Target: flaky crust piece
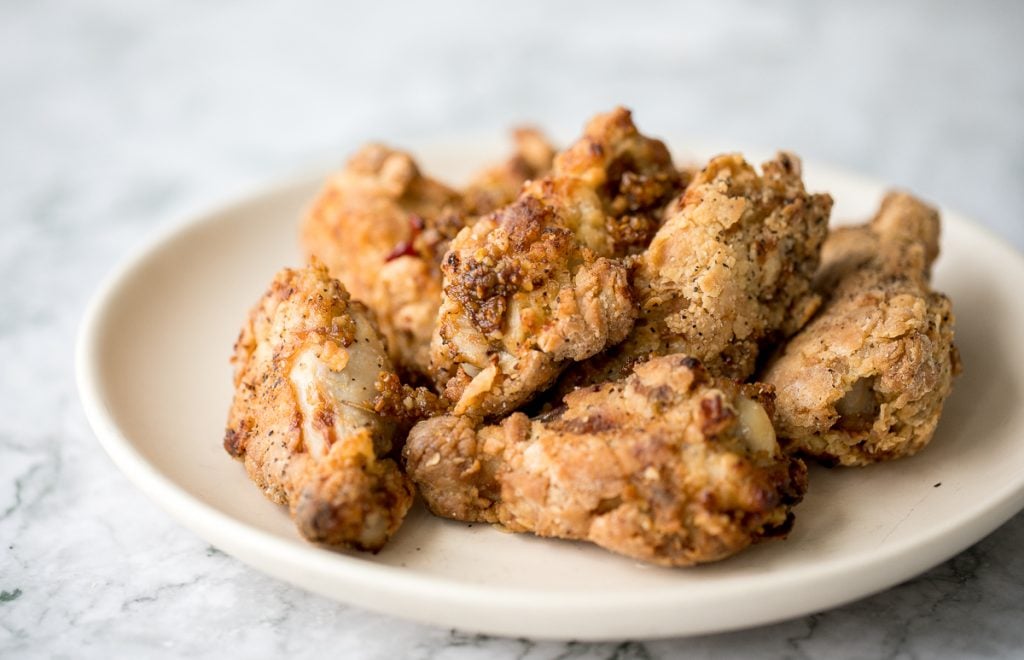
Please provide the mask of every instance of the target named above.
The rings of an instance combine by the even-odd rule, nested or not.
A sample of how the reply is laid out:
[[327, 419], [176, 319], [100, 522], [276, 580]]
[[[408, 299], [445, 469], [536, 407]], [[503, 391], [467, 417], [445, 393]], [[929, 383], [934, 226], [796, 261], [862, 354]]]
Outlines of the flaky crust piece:
[[782, 354], [760, 377], [777, 390], [777, 404], [773, 422], [788, 449], [834, 464], [861, 465], [912, 455], [930, 442], [960, 363], [953, 341], [954, 318], [949, 298], [931, 290], [927, 280], [930, 266], [938, 253], [939, 218], [936, 211], [905, 193], [890, 193], [868, 225], [836, 229], [827, 240], [819, 286], [828, 299], [816, 318], [787, 344]]
[[589, 541], [615, 552], [662, 565], [681, 566], [722, 559], [760, 539], [785, 534], [792, 520], [791, 510], [806, 490], [806, 468], [800, 460], [788, 458], [779, 448], [762, 401], [771, 405], [758, 388], [711, 377], [693, 358], [677, 355], [657, 358], [637, 367], [627, 380], [575, 391], [566, 398], [564, 407], [533, 420], [515, 412], [497, 425], [484, 426], [470, 417], [447, 415], [420, 422], [411, 432], [404, 451], [408, 471], [434, 514], [459, 520], [498, 523], [513, 531]]

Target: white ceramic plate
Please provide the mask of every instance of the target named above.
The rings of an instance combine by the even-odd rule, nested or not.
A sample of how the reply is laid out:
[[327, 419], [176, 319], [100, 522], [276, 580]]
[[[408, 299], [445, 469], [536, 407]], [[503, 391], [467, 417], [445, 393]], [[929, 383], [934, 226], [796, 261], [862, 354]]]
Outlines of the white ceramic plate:
[[[810, 493], [797, 510], [797, 525], [788, 540], [758, 545], [725, 562], [689, 569], [664, 569], [642, 565], [584, 544], [542, 539], [436, 519], [417, 506], [387, 548], [377, 555], [334, 552], [300, 540], [284, 510], [267, 501], [220, 445], [231, 392], [228, 356], [242, 319], [280, 266], [298, 264], [297, 221], [324, 178], [318, 175], [268, 188], [240, 202], [189, 219], [159, 238], [117, 271], [98, 292], [82, 324], [77, 351], [77, 373], [82, 400], [92, 426], [109, 455], [134, 483], [188, 528], [230, 554], [268, 574], [332, 598], [401, 617], [470, 631], [519, 636], [586, 639], [641, 638], [714, 632], [775, 621], [839, 605], [897, 584], [944, 560], [982, 538], [1024, 506], [1024, 407], [1024, 350], [1019, 339], [1024, 317], [1018, 301], [1024, 261], [1018, 253], [954, 213], [944, 212], [943, 252], [934, 277], [938, 288], [952, 296], [958, 321], [957, 338], [965, 365], [931, 446], [917, 457], [866, 469], [812, 469]], [[821, 167], [805, 165], [809, 188], [830, 191], [837, 201], [835, 217], [869, 217], [884, 190], [881, 185]], [[470, 142], [421, 154], [432, 172], [457, 176], [497, 151]]]

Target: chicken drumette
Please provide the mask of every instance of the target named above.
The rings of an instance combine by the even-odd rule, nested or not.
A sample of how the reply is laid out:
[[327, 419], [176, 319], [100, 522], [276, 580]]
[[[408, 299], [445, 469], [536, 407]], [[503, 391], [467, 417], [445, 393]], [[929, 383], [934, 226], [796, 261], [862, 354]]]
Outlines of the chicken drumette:
[[384, 457], [391, 449], [395, 428], [438, 410], [433, 396], [399, 385], [382, 340], [365, 306], [351, 299], [342, 285], [319, 264], [298, 270], [286, 269], [279, 272], [243, 327], [234, 350], [235, 394], [223, 443], [228, 453], [244, 461], [247, 473], [271, 500], [288, 506], [301, 534], [312, 541], [371, 550], [379, 549], [399, 526], [414, 498], [412, 485], [393, 460]]
[[787, 449], [841, 465], [861, 465], [914, 454], [930, 442], [960, 363], [953, 341], [953, 315], [949, 298], [929, 288], [929, 269], [938, 252], [939, 218], [936, 211], [905, 193], [891, 193], [885, 198], [875, 218], [865, 226], [836, 229], [826, 242], [818, 283], [827, 300], [816, 318], [786, 345], [783, 353], [761, 374], [761, 380], [775, 387], [777, 403], [773, 421]]
[[447, 415], [423, 421], [413, 428], [404, 450], [407, 468], [433, 513], [458, 520], [498, 523], [513, 531], [589, 541], [615, 552], [662, 565], [682, 566], [722, 559], [763, 538], [785, 535], [792, 521], [791, 510], [806, 490], [806, 468], [799, 459], [789, 458], [779, 449], [767, 411], [771, 398], [759, 388], [712, 377], [692, 358], [673, 354], [641, 363], [627, 380], [578, 390], [566, 397], [564, 406], [533, 420], [518, 412], [489, 427], [470, 417]]
[[640, 316], [625, 342], [586, 362], [572, 367], [554, 391], [557, 398], [575, 387], [622, 378], [633, 364], [650, 356], [683, 353], [699, 358], [712, 373], [742, 380], [752, 375], [761, 346], [794, 333], [808, 320], [821, 300], [811, 290], [811, 279], [816, 269], [832, 203], [828, 195], [807, 193], [802, 182], [800, 161], [792, 154], [782, 153], [764, 164], [761, 176], [737, 154], [716, 157], [692, 179], [684, 194], [670, 205], [665, 222], [633, 267], [633, 288], [638, 299]]

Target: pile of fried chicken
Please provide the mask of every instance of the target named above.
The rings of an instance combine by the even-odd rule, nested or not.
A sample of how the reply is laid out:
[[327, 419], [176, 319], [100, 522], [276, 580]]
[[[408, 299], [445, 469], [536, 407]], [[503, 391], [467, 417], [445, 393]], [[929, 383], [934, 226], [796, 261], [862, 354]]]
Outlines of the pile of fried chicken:
[[936, 210], [904, 192], [889, 193], [869, 223], [828, 230], [832, 198], [805, 190], [799, 158], [784, 151], [757, 169], [736, 153], [717, 156], [701, 167], [678, 168], [663, 142], [640, 134], [627, 109], [594, 116], [576, 142], [560, 153], [535, 129], [515, 131], [515, 153], [457, 190], [425, 175], [407, 153], [376, 144], [363, 147], [326, 184], [302, 223], [302, 240], [310, 265], [279, 272], [242, 327], [233, 355], [235, 393], [223, 445], [271, 500], [287, 506], [302, 535], [315, 542], [376, 552], [397, 531], [418, 492], [432, 513], [459, 521], [492, 523], [510, 531], [584, 541], [653, 564], [680, 566], [723, 559], [758, 541], [786, 536], [808, 484], [804, 457], [840, 466], [860, 466], [915, 454], [930, 441], [959, 366], [950, 300], [929, 287], [930, 268], [938, 253], [939, 219]]

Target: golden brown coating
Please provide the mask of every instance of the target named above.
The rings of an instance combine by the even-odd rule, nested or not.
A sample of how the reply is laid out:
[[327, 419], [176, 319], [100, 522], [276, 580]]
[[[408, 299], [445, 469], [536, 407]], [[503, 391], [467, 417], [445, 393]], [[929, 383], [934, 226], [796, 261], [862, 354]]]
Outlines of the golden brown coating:
[[643, 249], [660, 222], [665, 203], [679, 191], [680, 177], [664, 144], [639, 134], [627, 109], [619, 108], [591, 119], [579, 141], [557, 156], [551, 174], [526, 184], [520, 198], [458, 235], [444, 263], [444, 294], [431, 352], [433, 377], [455, 403], [456, 413], [488, 416], [509, 413], [550, 384], [570, 362], [582, 360], [623, 339], [636, 315], [625, 266], [616, 259]]
[[555, 389], [561, 395], [577, 386], [621, 378], [635, 362], [652, 355], [683, 353], [699, 358], [711, 372], [742, 380], [752, 374], [762, 346], [794, 333], [811, 317], [820, 299], [810, 290], [832, 203], [830, 196], [805, 192], [798, 158], [784, 152], [764, 164], [761, 176], [737, 154], [715, 157], [689, 184], [684, 194], [669, 206], [666, 221], [634, 266], [633, 284], [641, 315], [625, 342], [582, 364], [573, 366]]
[[485, 168], [474, 176], [463, 191], [464, 205], [468, 214], [475, 217], [485, 215], [515, 200], [519, 195], [523, 186], [527, 182], [546, 175], [550, 172], [556, 150], [544, 135], [537, 128], [521, 127], [513, 131], [515, 150], [512, 156], [503, 163]]
[[792, 509], [806, 491], [806, 468], [799, 459], [787, 458], [777, 445], [766, 408], [770, 398], [758, 388], [710, 377], [694, 358], [676, 355], [656, 358], [638, 366], [627, 380], [578, 390], [566, 397], [565, 406], [533, 420], [518, 412], [496, 425], [482, 426], [471, 418], [447, 415], [420, 422], [411, 432], [404, 451], [408, 471], [434, 514], [459, 520], [498, 523], [513, 531], [589, 541], [613, 551], [656, 564], [680, 566], [723, 559], [760, 539], [784, 535], [792, 524]]
[[460, 195], [455, 191], [423, 175], [409, 154], [372, 143], [358, 151], [342, 170], [329, 180], [306, 216], [302, 231], [302, 241], [307, 253], [326, 264], [332, 276], [340, 280], [355, 299], [364, 303], [374, 312], [393, 361], [410, 371], [426, 373], [429, 362], [429, 342], [440, 296], [440, 278], [437, 265], [449, 239], [465, 224]]
[[834, 230], [827, 242], [821, 280], [828, 298], [817, 317], [787, 344], [784, 351], [760, 377], [777, 390], [777, 404], [773, 420], [786, 448], [831, 463], [862, 465], [914, 454], [930, 442], [960, 363], [953, 341], [953, 316], [949, 298], [930, 289], [927, 272], [938, 253], [939, 220], [936, 211], [905, 193], [888, 194], [875, 218], [868, 225]]
[[561, 224], [557, 209], [526, 195], [461, 232], [452, 243], [443, 265], [444, 288], [435, 337], [431, 348], [434, 373], [457, 413], [485, 416], [509, 413], [551, 382], [570, 360], [580, 360], [625, 337], [636, 314], [625, 268], [617, 261], [595, 257], [591, 251], [579, 244], [572, 232]]
[[608, 113], [596, 115], [586, 126], [582, 137], [556, 157], [552, 174], [531, 182], [525, 191], [548, 205], [559, 208], [561, 222], [573, 232], [581, 242], [600, 256], [619, 257], [642, 252], [662, 222], [664, 206], [681, 191], [680, 173], [674, 167], [669, 151], [662, 142], [642, 135], [634, 124], [629, 110], [620, 107]]
[[326, 263], [332, 276], [341, 280], [353, 297], [365, 303], [374, 312], [393, 361], [407, 375], [426, 376], [429, 372], [429, 347], [441, 295], [440, 261], [451, 241], [461, 228], [476, 221], [478, 217], [515, 199], [526, 181], [549, 172], [555, 151], [539, 131], [524, 128], [514, 131], [516, 151], [505, 163], [483, 169], [461, 193], [423, 175], [410, 155], [375, 143], [365, 146], [351, 158], [344, 169], [329, 180], [304, 220], [302, 240], [308, 254]]
[[437, 410], [433, 401], [398, 384], [381, 338], [365, 306], [351, 299], [342, 285], [319, 264], [302, 269], [280, 271], [243, 326], [233, 356], [235, 391], [224, 440], [225, 449], [243, 462], [250, 477], [272, 501], [287, 505], [300, 531], [308, 540], [369, 550], [379, 549], [399, 526], [413, 500], [413, 487], [392, 459], [382, 457], [390, 451], [397, 425]]

